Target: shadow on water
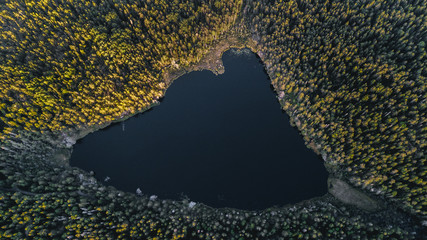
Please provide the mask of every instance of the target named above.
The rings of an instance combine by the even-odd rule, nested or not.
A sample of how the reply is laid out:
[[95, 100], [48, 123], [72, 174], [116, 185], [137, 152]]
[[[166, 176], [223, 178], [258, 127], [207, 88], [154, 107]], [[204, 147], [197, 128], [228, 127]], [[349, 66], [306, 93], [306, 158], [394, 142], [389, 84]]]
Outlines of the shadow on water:
[[284, 205], [323, 195], [327, 192], [327, 172], [320, 158], [304, 145], [304, 141], [296, 129], [290, 126], [288, 116], [282, 111], [260, 59], [253, 52], [229, 50], [222, 56], [226, 72], [218, 77], [208, 71], [194, 72], [185, 75], [176, 80], [169, 88], [161, 104], [148, 111], [131, 118], [123, 123], [117, 123], [103, 130], [91, 134], [75, 145], [70, 164], [96, 173], [96, 177], [102, 181], [108, 176], [111, 180], [105, 183], [124, 191], [135, 192], [137, 188], [141, 188], [143, 194], [178, 200], [186, 196], [192, 201], [201, 202], [214, 207], [229, 207], [252, 210]]

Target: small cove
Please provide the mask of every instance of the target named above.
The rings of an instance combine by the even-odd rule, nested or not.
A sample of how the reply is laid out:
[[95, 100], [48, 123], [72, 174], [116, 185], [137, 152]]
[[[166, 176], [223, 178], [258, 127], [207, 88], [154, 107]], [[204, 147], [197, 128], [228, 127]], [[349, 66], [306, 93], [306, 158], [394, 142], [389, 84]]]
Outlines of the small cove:
[[185, 75], [174, 81], [168, 90], [161, 104], [144, 113], [89, 135], [75, 144], [70, 164], [88, 171], [94, 171], [98, 179], [102, 181], [108, 176], [110, 180], [104, 183], [121, 190], [135, 193], [139, 187], [144, 195], [156, 195], [163, 199], [180, 199], [187, 196], [191, 201], [203, 203], [213, 207], [229, 207], [252, 210], [284, 205], [323, 195], [327, 192], [327, 172], [320, 158], [311, 150], [306, 147], [302, 138], [296, 129], [290, 126], [288, 117], [281, 109], [262, 64], [255, 54], [248, 51], [229, 50], [223, 54], [225, 74], [217, 76], [208, 71], [194, 72]]

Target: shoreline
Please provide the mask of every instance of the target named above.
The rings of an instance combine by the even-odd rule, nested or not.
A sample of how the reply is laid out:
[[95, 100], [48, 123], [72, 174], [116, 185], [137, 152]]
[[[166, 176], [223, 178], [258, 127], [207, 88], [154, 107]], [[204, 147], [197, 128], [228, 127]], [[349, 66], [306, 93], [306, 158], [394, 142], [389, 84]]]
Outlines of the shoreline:
[[[265, 62], [264, 54], [258, 48], [258, 44], [255, 40], [251, 38], [249, 33], [240, 31], [243, 29], [241, 21], [221, 37], [197, 63], [190, 66], [173, 69], [170, 67], [163, 73], [161, 82], [165, 83], [166, 87], [161, 97], [165, 96], [167, 90], [172, 83], [181, 76], [190, 72], [207, 70], [212, 72], [216, 75], [224, 73], [224, 68], [222, 60], [222, 55], [227, 51], [231, 49], [239, 49], [248, 48], [257, 55], [262, 63], [275, 93], [278, 97], [280, 92], [273, 84], [269, 73], [269, 69]], [[379, 196], [368, 193], [364, 189], [360, 189], [348, 183], [350, 181], [327, 161], [323, 158], [323, 163], [328, 171], [329, 177], [335, 183], [339, 182], [341, 184], [335, 184], [333, 188], [328, 183], [328, 191], [325, 195], [301, 201], [294, 204], [286, 204], [282, 206], [272, 206], [271, 209], [290, 209], [297, 206], [309, 205], [316, 202], [321, 201], [329, 202], [334, 199], [335, 204], [340, 203], [339, 205], [348, 208], [355, 208], [363, 211], [368, 210], [368, 212], [387, 211], [398, 213], [401, 208], [392, 201], [386, 201]], [[79, 127], [58, 132], [54, 132], [51, 140], [54, 144], [56, 148], [48, 154], [47, 162], [54, 164], [59, 164], [67, 168], [72, 168], [69, 163], [73, 149], [73, 145], [79, 140], [91, 133], [106, 128], [112, 124], [124, 121], [136, 115], [141, 114], [161, 103], [156, 99], [152, 104], [145, 108], [132, 114], [128, 114], [114, 120], [97, 125], [86, 127]], [[301, 128], [290, 113], [286, 111], [294, 125], [302, 136]], [[386, 210], [376, 207], [379, 206], [391, 205], [396, 206], [396, 209]], [[306, 143], [306, 147], [314, 151], [317, 155], [323, 156], [318, 150]], [[258, 211], [242, 210], [252, 212], [261, 212], [268, 211], [269, 208]], [[370, 199], [360, 205], [360, 203], [363, 199]], [[236, 210], [233, 208], [219, 208], [225, 209]], [[283, 107], [282, 102], [278, 99], [279, 103]], [[164, 199], [168, 201], [179, 201], [177, 200], [170, 200]], [[316, 143], [311, 142], [316, 147]]]
[[[175, 80], [184, 75], [191, 72], [208, 70], [217, 75], [223, 74], [225, 70], [222, 61], [222, 57], [225, 52], [231, 49], [236, 49], [240, 50], [246, 48], [255, 53], [262, 63], [275, 93], [278, 97], [278, 92], [276, 88], [272, 83], [267, 67], [263, 58], [263, 54], [258, 50], [256, 41], [249, 37], [249, 33], [238, 34], [237, 31], [244, 29], [237, 23], [230, 31], [222, 36], [220, 40], [211, 47], [206, 55], [197, 63], [191, 66], [172, 69], [171, 67], [162, 74], [162, 81], [167, 85], [161, 98], [165, 97], [166, 91]], [[331, 167], [329, 163], [324, 160], [323, 163], [329, 175], [328, 179], [328, 191], [325, 195], [301, 201], [295, 204], [287, 204], [278, 208], [285, 208], [325, 198], [329, 195], [333, 196], [343, 204], [350, 205], [365, 210], [374, 211], [378, 205], [384, 205], [383, 200], [375, 197], [375, 200], [360, 190], [348, 184], [344, 176]], [[106, 128], [115, 123], [119, 123], [144, 112], [160, 104], [160, 102], [156, 100], [153, 104], [141, 110], [131, 114], [125, 115], [118, 119], [98, 125], [91, 126], [86, 128], [78, 128], [74, 130], [68, 130], [58, 133], [58, 140], [57, 142], [60, 147], [53, 152], [49, 160], [53, 162], [63, 164], [70, 167], [69, 162], [73, 150], [73, 146], [78, 140], [82, 139], [89, 134], [100, 130]], [[306, 147], [310, 149], [320, 156], [319, 151], [306, 144]], [[301, 134], [298, 124], [294, 124], [297, 129]], [[292, 116], [289, 115], [291, 123], [293, 122]], [[334, 188], [329, 183], [334, 182]], [[279, 104], [283, 107], [282, 103], [279, 100]]]
[[[216, 75], [223, 74], [225, 70], [222, 61], [222, 55], [227, 51], [234, 48], [239, 49], [248, 48], [259, 56], [259, 54], [255, 51], [255, 41], [248, 40], [248, 36], [237, 34], [238, 26], [234, 26], [229, 33], [224, 34], [218, 42], [214, 44], [214, 46], [210, 48], [207, 54], [197, 63], [191, 66], [174, 69], [169, 69], [163, 73], [161, 82], [165, 82], [166, 86], [161, 98], [165, 96], [167, 90], [174, 81], [180, 77], [190, 72], [207, 70], [212, 72]], [[83, 127], [78, 126], [76, 129], [68, 129], [54, 133], [57, 139], [56, 142], [60, 147], [57, 152], [53, 153], [51, 159], [55, 162], [59, 161], [64, 164], [69, 165], [69, 161], [72, 151], [72, 147], [76, 142], [89, 134], [107, 127], [112, 124], [122, 122], [132, 117], [142, 113], [160, 104], [159, 100], [155, 100], [151, 105], [141, 110], [131, 114], [125, 115], [122, 117], [109, 122], [102, 123], [102, 124]], [[57, 153], [62, 152], [66, 150], [70, 150], [70, 155]]]

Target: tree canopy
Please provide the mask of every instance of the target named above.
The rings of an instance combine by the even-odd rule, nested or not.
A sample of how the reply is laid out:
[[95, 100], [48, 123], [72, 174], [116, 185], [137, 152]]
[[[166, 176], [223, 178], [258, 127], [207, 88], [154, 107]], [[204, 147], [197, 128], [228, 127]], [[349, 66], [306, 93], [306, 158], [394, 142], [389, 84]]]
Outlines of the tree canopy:
[[[57, 239], [72, 238], [113, 239], [125, 238], [164, 239], [360, 239], [368, 236], [375, 239], [413, 239], [419, 237], [421, 221], [426, 219], [427, 208], [426, 193], [427, 104], [426, 77], [427, 4], [422, 0], [258, 0], [201, 1], [197, 0], [50, 0], [2, 0], [0, 7], [0, 237], [17, 239], [50, 238]], [[386, 209], [375, 213], [368, 213], [343, 205], [330, 196], [289, 207], [268, 209], [260, 212], [250, 212], [233, 209], [214, 209], [186, 201], [167, 201], [121, 192], [97, 182], [91, 174], [68, 166], [58, 158], [72, 146], [73, 140], [65, 137], [63, 132], [99, 126], [146, 110], [162, 97], [169, 83], [164, 78], [166, 73], [191, 68], [230, 37], [235, 37], [258, 54], [264, 63], [280, 102], [305, 139], [307, 146], [322, 156], [330, 173], [384, 202]], [[397, 207], [403, 212], [393, 211]]]

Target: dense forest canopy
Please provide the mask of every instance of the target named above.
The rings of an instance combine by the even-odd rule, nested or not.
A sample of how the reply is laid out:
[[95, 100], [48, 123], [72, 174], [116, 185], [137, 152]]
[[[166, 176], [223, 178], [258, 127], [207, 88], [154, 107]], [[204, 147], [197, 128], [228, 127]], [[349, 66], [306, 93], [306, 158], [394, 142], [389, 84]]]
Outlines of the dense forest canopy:
[[163, 95], [165, 87], [160, 74], [168, 68], [184, 67], [196, 62], [202, 57], [215, 40], [233, 24], [241, 5], [241, 1], [50, 1], [8, 1], [0, 6], [1, 11], [0, 62], [2, 73], [1, 105], [2, 137], [16, 129], [57, 131], [82, 125], [93, 125], [112, 120], [145, 109]]
[[[124, 238], [177, 239], [181, 238], [232, 239], [280, 238], [317, 239], [359, 239], [367, 236], [377, 239], [412, 239], [420, 236], [416, 225], [426, 218], [427, 209], [426, 192], [427, 105], [426, 76], [427, 3], [422, 0], [312, 0], [210, 1], [188, 0], [108, 0], [102, 1], [68, 0], [35, 1], [3, 0], [0, 4], [0, 176], [0, 236], [7, 238]], [[283, 108], [300, 131], [309, 147], [322, 156], [331, 174], [383, 201], [388, 209], [398, 208], [418, 220], [415, 224], [395, 212], [385, 210], [371, 214], [342, 205], [330, 196], [299, 205], [255, 213], [236, 210], [214, 210], [200, 204], [189, 204], [187, 200], [173, 202], [139, 197], [102, 186], [90, 174], [52, 160], [66, 147], [70, 148], [73, 141], [57, 142], [65, 133], [106, 124], [148, 109], [163, 96], [168, 85], [164, 77], [168, 72], [185, 70], [200, 62], [221, 43], [227, 42], [232, 37], [239, 38], [241, 46], [248, 46], [261, 57]]]
[[426, 31], [426, 6], [420, 1], [358, 1], [354, 4], [350, 2], [326, 1], [254, 1], [245, 9], [254, 16], [250, 25], [254, 34], [259, 34], [260, 50], [265, 56], [265, 62], [275, 88], [283, 96], [280, 100], [285, 110], [294, 118], [306, 139], [307, 143], [321, 153], [325, 160], [354, 184], [392, 198], [402, 200], [406, 206], [416, 212], [426, 214], [426, 140], [427, 134], [426, 115], [427, 111], [426, 92], [426, 51], [425, 47]]

